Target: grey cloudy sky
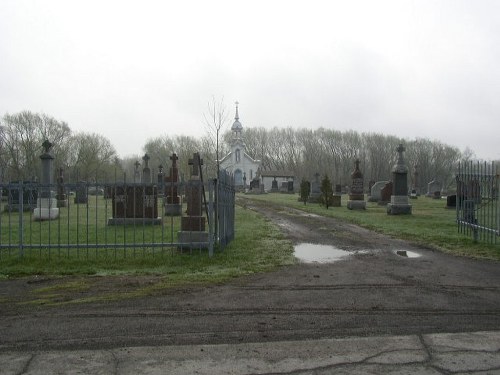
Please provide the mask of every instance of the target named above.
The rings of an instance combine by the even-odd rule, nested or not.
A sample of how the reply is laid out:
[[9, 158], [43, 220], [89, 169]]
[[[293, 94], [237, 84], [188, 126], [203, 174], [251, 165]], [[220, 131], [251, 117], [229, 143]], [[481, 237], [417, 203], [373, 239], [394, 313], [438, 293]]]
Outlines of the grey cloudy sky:
[[0, 5], [0, 115], [26, 110], [45, 113], [65, 122], [75, 131], [97, 132], [110, 139], [120, 155], [140, 154], [147, 139], [165, 134], [198, 136], [206, 134], [203, 116], [212, 97], [223, 98], [232, 117], [236, 100], [240, 101], [240, 116], [244, 127], [322, 127], [389, 134], [404, 138], [430, 138], [464, 149], [469, 146], [481, 159], [500, 159], [499, 136], [500, 100], [500, 2], [479, 0], [387, 1], [280, 1], [276, 0], [230, 1], [177, 0], [173, 1], [51, 0], [1, 0]]

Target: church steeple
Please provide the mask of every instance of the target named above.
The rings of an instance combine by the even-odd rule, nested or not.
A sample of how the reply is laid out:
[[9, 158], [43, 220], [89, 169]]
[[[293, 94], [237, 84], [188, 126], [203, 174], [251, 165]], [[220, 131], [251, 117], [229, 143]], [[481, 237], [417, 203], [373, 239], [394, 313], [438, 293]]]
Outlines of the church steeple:
[[239, 119], [238, 106], [239, 104], [236, 100], [235, 104], [236, 108], [235, 113], [235, 120], [231, 128], [231, 129], [233, 133], [233, 141], [241, 140], [242, 136], [242, 132], [243, 128], [241, 123], [240, 123]]

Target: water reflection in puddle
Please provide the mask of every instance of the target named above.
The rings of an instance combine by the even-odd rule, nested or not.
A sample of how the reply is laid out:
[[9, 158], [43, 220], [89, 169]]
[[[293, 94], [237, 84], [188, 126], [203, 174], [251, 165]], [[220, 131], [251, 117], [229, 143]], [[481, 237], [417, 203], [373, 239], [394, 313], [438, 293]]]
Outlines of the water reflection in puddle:
[[295, 246], [294, 249], [294, 254], [301, 262], [308, 263], [329, 263], [337, 261], [342, 259], [354, 253], [347, 251], [339, 249], [333, 246], [307, 243], [303, 243]]
[[404, 257], [413, 258], [417, 258], [421, 256], [421, 254], [414, 252], [406, 250], [397, 250], [395, 253], [400, 256]]

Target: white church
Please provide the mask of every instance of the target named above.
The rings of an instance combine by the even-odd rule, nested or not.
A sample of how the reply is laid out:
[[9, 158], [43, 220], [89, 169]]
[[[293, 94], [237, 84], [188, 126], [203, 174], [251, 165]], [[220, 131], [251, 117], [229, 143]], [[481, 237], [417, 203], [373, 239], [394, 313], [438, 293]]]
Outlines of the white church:
[[238, 106], [239, 102], [235, 102], [236, 107], [235, 120], [231, 128], [232, 134], [231, 145], [231, 150], [220, 162], [220, 168], [224, 169], [233, 174], [236, 188], [243, 189], [248, 187], [253, 178], [257, 177], [257, 175], [261, 162], [250, 157], [246, 152], [246, 147], [243, 138], [243, 128], [241, 122], [239, 121]]

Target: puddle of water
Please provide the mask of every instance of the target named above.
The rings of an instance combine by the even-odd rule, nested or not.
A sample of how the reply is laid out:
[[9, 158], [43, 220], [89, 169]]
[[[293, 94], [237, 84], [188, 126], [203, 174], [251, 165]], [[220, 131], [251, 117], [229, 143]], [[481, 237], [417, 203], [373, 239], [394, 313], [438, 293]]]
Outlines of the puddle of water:
[[416, 258], [421, 257], [421, 254], [414, 252], [406, 250], [399, 250], [395, 251], [395, 253], [400, 256], [410, 258]]
[[296, 258], [303, 262], [308, 263], [329, 263], [337, 261], [342, 259], [354, 253], [346, 251], [333, 246], [305, 243], [295, 245], [294, 250], [294, 254]]

